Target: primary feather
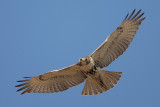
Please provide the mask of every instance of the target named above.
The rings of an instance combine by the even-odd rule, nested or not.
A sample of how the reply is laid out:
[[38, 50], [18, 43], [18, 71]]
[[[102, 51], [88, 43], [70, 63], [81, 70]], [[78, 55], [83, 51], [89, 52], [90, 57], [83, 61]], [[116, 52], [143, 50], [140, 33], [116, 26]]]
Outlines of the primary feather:
[[66, 67], [66, 68], [55, 71], [48, 72], [41, 75], [36, 76], [26, 80], [17, 81], [20, 82], [25, 82], [21, 84], [16, 86], [17, 87], [19, 87], [24, 86], [18, 90], [17, 91], [25, 90], [22, 93], [22, 94], [27, 93], [32, 93], [30, 92], [37, 93], [50, 93], [63, 91], [69, 89], [69, 88], [79, 84], [83, 82], [86, 78], [86, 76], [79, 70], [79, 66], [77, 65], [71, 65], [73, 66]]
[[131, 14], [129, 17], [127, 13], [127, 15], [124, 20], [117, 29], [113, 32], [111, 34], [100, 47], [97, 48], [90, 56], [92, 57], [98, 67], [99, 66], [101, 68], [106, 67], [110, 64], [121, 55], [124, 53], [132, 41], [136, 34], [138, 29], [142, 22], [145, 18], [146, 17], [140, 18], [145, 14], [143, 13], [140, 14], [141, 10], [139, 10], [134, 16], [135, 10], [131, 13]]

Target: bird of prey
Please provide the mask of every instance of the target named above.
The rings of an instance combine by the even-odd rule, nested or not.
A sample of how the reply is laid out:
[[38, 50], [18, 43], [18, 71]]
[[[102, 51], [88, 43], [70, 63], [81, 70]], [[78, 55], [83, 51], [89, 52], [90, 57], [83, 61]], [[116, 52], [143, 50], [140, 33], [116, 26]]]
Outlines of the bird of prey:
[[101, 45], [92, 53], [89, 56], [85, 57], [81, 57], [77, 63], [67, 67], [58, 70], [54, 70], [37, 76], [31, 77], [23, 77], [28, 79], [24, 80], [16, 81], [18, 82], [22, 82], [22, 84], [15, 86], [18, 87], [22, 87], [16, 91], [20, 91], [22, 90], [24, 91], [20, 94], [31, 93], [51, 93], [64, 91], [85, 81], [85, 85], [81, 94], [84, 95], [96, 95], [100, 93], [102, 93], [114, 87], [114, 86], [120, 79], [122, 72], [115, 72], [103, 70], [101, 69], [110, 65], [112, 62], [125, 52], [135, 36], [136, 33], [145, 17], [141, 17], [145, 14], [140, 12], [142, 11], [140, 9], [136, 14], [135, 12], [135, 8], [132, 13], [130, 15], [128, 14], [120, 25], [120, 26], [116, 28]]

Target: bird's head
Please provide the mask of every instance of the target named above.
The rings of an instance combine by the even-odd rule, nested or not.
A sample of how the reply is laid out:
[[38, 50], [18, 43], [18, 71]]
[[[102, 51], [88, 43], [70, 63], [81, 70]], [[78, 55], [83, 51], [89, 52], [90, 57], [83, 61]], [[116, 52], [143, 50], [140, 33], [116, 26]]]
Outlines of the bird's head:
[[90, 63], [90, 61], [88, 57], [81, 57], [79, 60], [79, 65], [86, 65]]

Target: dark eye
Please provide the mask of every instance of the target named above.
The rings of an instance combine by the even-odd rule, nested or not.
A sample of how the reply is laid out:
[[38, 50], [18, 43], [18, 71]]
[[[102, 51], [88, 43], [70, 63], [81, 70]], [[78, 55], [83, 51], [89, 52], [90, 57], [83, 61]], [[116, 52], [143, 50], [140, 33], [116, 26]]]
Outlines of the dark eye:
[[82, 61], [82, 59], [79, 60]]
[[87, 58], [84, 60], [87, 61]]

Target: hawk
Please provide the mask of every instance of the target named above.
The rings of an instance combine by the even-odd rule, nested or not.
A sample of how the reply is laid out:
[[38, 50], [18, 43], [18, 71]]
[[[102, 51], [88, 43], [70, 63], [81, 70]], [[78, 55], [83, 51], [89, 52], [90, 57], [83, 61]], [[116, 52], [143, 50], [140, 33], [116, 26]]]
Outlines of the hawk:
[[142, 11], [140, 9], [136, 14], [135, 12], [135, 8], [132, 13], [127, 15], [119, 27], [117, 27], [115, 31], [111, 33], [111, 34], [93, 53], [86, 57], [81, 57], [77, 63], [67, 67], [58, 70], [54, 70], [37, 76], [31, 77], [23, 77], [28, 79], [24, 80], [16, 81], [18, 82], [22, 82], [21, 84], [16, 86], [17, 87], [22, 87], [16, 91], [20, 91], [22, 90], [24, 91], [20, 94], [31, 93], [48, 93], [61, 92], [66, 90], [72, 87], [80, 84], [84, 82], [85, 80], [85, 85], [81, 94], [84, 95], [96, 95], [100, 93], [102, 93], [114, 87], [120, 79], [122, 72], [115, 72], [103, 70], [101, 69], [110, 65], [112, 62], [125, 52], [135, 36], [136, 33], [145, 17], [141, 17], [145, 14], [140, 12]]

